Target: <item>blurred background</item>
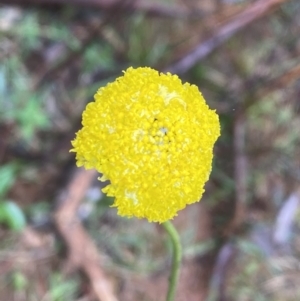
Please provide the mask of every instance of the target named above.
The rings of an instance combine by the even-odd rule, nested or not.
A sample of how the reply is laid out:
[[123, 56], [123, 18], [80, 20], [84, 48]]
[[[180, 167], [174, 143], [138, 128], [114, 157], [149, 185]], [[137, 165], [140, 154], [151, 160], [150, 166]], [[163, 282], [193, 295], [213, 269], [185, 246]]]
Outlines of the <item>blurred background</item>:
[[198, 86], [209, 104], [220, 116], [222, 134], [216, 145], [213, 170], [203, 199], [181, 211], [173, 221], [180, 232], [184, 249], [184, 256], [177, 301], [235, 301], [300, 300], [300, 294], [300, 76], [300, 0], [122, 0], [0, 0], [0, 301], [160, 301], [165, 300], [170, 264], [170, 243], [159, 225], [142, 220], [119, 218], [114, 208], [109, 208], [113, 201], [102, 194], [96, 172], [76, 168], [70, 142], [80, 127], [82, 111], [98, 88], [115, 79], [128, 67], [148, 66], [178, 74], [182, 79]]

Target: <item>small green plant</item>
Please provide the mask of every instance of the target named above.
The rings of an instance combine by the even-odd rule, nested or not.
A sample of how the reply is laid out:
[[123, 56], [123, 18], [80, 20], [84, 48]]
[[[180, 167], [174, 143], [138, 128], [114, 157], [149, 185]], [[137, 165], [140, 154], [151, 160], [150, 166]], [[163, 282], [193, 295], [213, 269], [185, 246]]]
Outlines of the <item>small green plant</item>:
[[76, 290], [78, 286], [76, 279], [65, 279], [62, 275], [57, 273], [58, 274], [55, 274], [51, 275], [50, 282], [50, 289], [48, 293], [50, 297], [49, 299], [53, 301], [62, 301], [75, 300], [75, 296]]
[[16, 176], [18, 165], [13, 163], [8, 163], [0, 168], [0, 179], [1, 177], [0, 186], [0, 223], [4, 224], [13, 230], [19, 230], [23, 229], [26, 224], [26, 220], [23, 212], [17, 204], [12, 201], [6, 199], [6, 194], [11, 187], [14, 183]]

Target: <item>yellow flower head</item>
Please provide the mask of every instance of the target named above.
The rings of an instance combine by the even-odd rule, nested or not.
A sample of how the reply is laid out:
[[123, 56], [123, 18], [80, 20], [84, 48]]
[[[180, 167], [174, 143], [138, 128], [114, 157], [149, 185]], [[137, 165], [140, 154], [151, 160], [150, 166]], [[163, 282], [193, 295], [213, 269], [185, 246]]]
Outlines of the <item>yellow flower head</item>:
[[213, 145], [220, 134], [220, 126], [217, 114], [207, 106], [203, 97], [195, 85], [185, 84], [175, 75], [160, 73], [148, 67], [134, 69], [128, 68], [123, 75], [105, 87], [99, 89], [95, 96], [95, 101], [88, 104], [83, 114], [83, 128], [76, 134], [76, 138], [72, 142], [73, 150], [76, 154], [77, 165], [95, 169], [104, 175], [100, 180], [110, 180], [110, 184], [102, 190], [108, 195], [116, 197], [113, 207], [117, 207], [119, 215], [133, 217], [146, 218], [150, 221], [164, 222], [176, 216], [177, 212], [189, 204], [199, 201], [204, 191], [203, 186], [208, 179], [211, 171]]

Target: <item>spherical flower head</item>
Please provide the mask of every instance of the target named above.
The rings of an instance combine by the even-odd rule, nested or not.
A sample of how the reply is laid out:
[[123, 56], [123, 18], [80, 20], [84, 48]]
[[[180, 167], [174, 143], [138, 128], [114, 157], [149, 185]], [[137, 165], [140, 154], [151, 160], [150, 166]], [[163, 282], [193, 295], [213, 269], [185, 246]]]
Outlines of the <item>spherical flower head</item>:
[[195, 85], [185, 84], [175, 75], [160, 73], [148, 67], [135, 68], [128, 68], [121, 77], [106, 86], [99, 89], [95, 96], [95, 101], [88, 104], [83, 114], [82, 126], [72, 143], [73, 147], [72, 151], [76, 152], [77, 165], [88, 169], [93, 168], [103, 174], [102, 181], [108, 180], [111, 182], [102, 190], [109, 196], [116, 197], [113, 206], [118, 208], [118, 215], [131, 217], [146, 218], [150, 221], [164, 222], [176, 216], [178, 211], [182, 209], [187, 205], [199, 201], [204, 191], [203, 186], [210, 176], [213, 153], [213, 146], [220, 133], [220, 127], [218, 115], [208, 107], [203, 97]]

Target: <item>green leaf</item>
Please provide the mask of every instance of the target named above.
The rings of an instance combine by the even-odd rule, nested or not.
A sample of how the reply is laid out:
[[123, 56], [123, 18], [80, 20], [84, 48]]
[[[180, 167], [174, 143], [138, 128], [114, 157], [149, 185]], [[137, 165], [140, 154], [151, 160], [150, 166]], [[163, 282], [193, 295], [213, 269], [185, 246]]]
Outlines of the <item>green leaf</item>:
[[12, 282], [14, 287], [16, 291], [21, 292], [25, 290], [29, 283], [28, 280], [22, 272], [18, 271], [14, 272], [13, 271], [12, 278]]
[[0, 222], [5, 223], [9, 228], [13, 230], [18, 231], [22, 230], [26, 225], [26, 220], [23, 212], [18, 205], [13, 202], [9, 201], [2, 201], [4, 202], [0, 202]]
[[46, 114], [42, 111], [41, 104], [39, 101], [37, 96], [32, 96], [28, 101], [26, 104], [19, 113], [17, 117], [17, 119], [20, 125], [20, 129], [23, 137], [27, 141], [31, 139], [37, 129], [42, 129], [47, 127], [49, 123]]
[[6, 193], [12, 186], [15, 180], [17, 165], [12, 163], [8, 163], [0, 167], [0, 180], [1, 178], [0, 185], [0, 198], [3, 197]]
[[55, 301], [59, 301], [74, 300], [74, 298], [76, 291], [77, 285], [77, 281], [73, 279], [66, 279], [60, 274], [53, 274], [50, 280], [50, 292], [51, 300]]

